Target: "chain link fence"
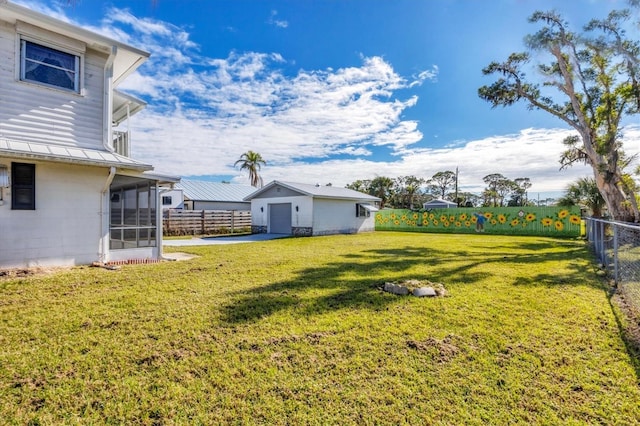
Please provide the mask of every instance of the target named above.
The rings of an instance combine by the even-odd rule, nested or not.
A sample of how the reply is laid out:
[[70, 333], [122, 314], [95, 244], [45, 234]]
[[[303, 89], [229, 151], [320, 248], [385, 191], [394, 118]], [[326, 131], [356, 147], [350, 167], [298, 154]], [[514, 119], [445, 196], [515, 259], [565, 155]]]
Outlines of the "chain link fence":
[[640, 226], [627, 223], [617, 222], [593, 218], [588, 218], [586, 224], [586, 232], [588, 240], [592, 247], [598, 260], [603, 268], [614, 281], [616, 286], [636, 315], [640, 315]]

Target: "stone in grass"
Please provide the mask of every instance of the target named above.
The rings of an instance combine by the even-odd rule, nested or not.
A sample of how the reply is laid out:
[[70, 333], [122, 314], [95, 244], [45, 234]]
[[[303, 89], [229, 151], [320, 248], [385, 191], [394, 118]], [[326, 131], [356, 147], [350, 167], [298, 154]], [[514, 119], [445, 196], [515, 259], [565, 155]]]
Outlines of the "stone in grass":
[[412, 294], [417, 297], [435, 297], [437, 294], [435, 289], [431, 287], [421, 287], [413, 290]]
[[400, 285], [395, 284], [390, 282], [386, 282], [384, 288], [384, 290], [393, 294], [400, 295], [407, 295], [409, 294], [409, 290], [407, 287]]

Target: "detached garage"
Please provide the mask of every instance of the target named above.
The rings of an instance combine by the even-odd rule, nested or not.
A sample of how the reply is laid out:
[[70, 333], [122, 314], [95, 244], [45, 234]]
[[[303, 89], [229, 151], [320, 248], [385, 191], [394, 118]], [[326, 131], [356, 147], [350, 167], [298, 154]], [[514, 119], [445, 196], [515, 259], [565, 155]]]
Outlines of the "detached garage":
[[277, 181], [273, 181], [244, 199], [251, 202], [252, 222], [252, 233], [273, 233], [300, 236], [311, 236], [335, 234], [346, 234], [375, 231], [375, 213], [378, 209], [380, 198], [345, 188]]

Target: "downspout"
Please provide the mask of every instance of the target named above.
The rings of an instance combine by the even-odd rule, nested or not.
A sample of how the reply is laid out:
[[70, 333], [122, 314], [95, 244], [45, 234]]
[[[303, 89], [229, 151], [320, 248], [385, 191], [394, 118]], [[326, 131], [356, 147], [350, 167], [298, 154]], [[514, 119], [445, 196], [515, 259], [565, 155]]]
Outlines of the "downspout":
[[109, 174], [101, 192], [100, 197], [100, 227], [99, 262], [104, 264], [106, 257], [106, 245], [109, 240], [105, 241], [105, 235], [109, 235], [109, 229], [105, 234], [104, 224], [105, 226], [105, 205], [109, 200], [105, 201], [105, 197], [109, 190], [116, 173], [116, 167], [111, 166], [109, 170]]
[[[103, 93], [103, 132], [102, 143], [104, 148], [109, 152], [113, 152], [111, 139], [112, 137], [112, 103], [113, 91], [112, 87], [113, 73], [113, 65], [117, 52], [117, 46], [111, 46], [111, 51], [105, 63], [104, 68]], [[105, 263], [108, 239], [105, 242], [105, 235], [109, 236], [109, 230], [105, 233], [105, 204], [109, 201], [105, 199], [116, 173], [116, 168], [112, 165], [109, 170], [109, 174], [100, 194], [100, 213], [99, 246], [98, 259], [100, 263]]]
[[111, 46], [111, 51], [105, 63], [104, 70], [103, 110], [103, 145], [106, 150], [113, 153], [112, 129], [113, 127], [112, 119], [113, 115], [113, 89], [112, 85], [113, 79], [113, 65], [117, 52], [117, 46]]

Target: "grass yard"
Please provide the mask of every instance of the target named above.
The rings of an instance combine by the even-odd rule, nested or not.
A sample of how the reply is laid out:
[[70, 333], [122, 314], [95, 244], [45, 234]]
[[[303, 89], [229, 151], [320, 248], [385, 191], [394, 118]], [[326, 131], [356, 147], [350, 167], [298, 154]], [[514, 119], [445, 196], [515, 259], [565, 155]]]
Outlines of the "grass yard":
[[[640, 363], [627, 351], [620, 329], [620, 317], [610, 303], [606, 287], [593, 268], [590, 255], [583, 242], [548, 238], [477, 235], [447, 235], [381, 232], [362, 235], [286, 239], [248, 244], [179, 248], [200, 257], [189, 261], [127, 266], [117, 271], [86, 267], [47, 274], [0, 279], [0, 424], [279, 424], [640, 424]], [[445, 284], [448, 297], [422, 298], [396, 296], [379, 290], [385, 281], [408, 279], [428, 280]]]

